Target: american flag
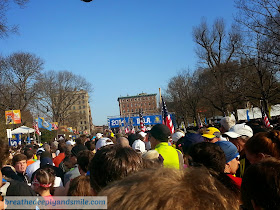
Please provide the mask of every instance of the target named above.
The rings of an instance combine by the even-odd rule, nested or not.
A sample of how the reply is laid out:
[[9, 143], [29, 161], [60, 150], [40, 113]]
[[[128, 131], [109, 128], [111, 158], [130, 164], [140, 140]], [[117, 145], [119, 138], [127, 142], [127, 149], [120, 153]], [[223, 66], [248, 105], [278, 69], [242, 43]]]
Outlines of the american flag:
[[140, 123], [140, 127], [141, 131], [145, 132], [146, 130], [146, 128], [144, 124], [144, 120], [142, 110], [140, 110], [139, 113]]
[[37, 121], [33, 121], [33, 128], [34, 128], [36, 133], [39, 135], [40, 135], [40, 132], [38, 126], [38, 122]]
[[162, 98], [162, 116], [163, 124], [165, 124], [170, 130], [171, 134], [175, 133], [174, 132], [174, 128], [171, 117], [170, 116], [168, 113], [166, 105], [164, 99], [163, 101], [163, 96]]
[[263, 121], [265, 125], [266, 128], [270, 128], [271, 126], [268, 118], [263, 108], [262, 110], [262, 115]]
[[201, 119], [199, 114], [198, 113], [198, 118], [199, 128], [202, 128], [203, 126]]

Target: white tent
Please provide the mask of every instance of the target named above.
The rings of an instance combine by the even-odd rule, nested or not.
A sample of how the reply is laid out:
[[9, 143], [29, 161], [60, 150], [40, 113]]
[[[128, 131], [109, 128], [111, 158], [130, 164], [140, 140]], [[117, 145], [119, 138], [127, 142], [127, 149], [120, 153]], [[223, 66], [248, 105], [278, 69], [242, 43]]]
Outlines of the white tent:
[[16, 129], [12, 130], [11, 134], [26, 134], [33, 133], [35, 130], [32, 128], [30, 128], [26, 126], [22, 126]]

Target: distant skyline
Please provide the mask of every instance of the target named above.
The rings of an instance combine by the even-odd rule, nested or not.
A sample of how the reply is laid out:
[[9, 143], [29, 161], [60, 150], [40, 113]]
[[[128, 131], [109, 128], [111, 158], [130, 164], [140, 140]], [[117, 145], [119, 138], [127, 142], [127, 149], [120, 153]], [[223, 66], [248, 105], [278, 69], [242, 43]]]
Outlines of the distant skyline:
[[100, 125], [107, 124], [107, 116], [119, 116], [118, 97], [136, 95], [143, 92], [150, 94], [158, 93], [160, 87], [163, 93], [167, 87], [168, 81], [179, 72], [185, 69], [195, 70], [197, 62], [195, 51], [195, 45], [192, 38], [192, 29], [199, 24], [204, 16], [210, 26], [216, 18], [223, 17], [228, 28], [233, 20], [233, 16], [236, 12], [233, 0], [137, 0], [95, 0], [89, 3], [78, 0], [62, 0], [58, 1], [52, 0], [31, 0], [23, 10], [13, 6], [8, 12], [7, 17], [9, 24], [17, 24], [19, 28], [19, 35], [12, 34], [8, 38], [0, 39], [0, 53], [4, 56], [20, 51], [33, 53], [45, 61], [44, 69], [58, 71], [67, 70], [82, 76], [92, 84], [94, 91], [90, 94], [92, 115], [94, 125]]

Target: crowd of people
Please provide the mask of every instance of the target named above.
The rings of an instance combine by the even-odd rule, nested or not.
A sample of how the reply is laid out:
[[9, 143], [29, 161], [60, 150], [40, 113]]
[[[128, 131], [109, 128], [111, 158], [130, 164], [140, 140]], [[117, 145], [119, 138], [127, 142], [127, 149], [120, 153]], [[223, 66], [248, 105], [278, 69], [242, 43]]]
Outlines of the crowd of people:
[[[42, 145], [34, 144], [26, 144], [16, 147], [9, 147], [5, 139], [0, 140], [0, 176], [1, 184], [0, 191], [2, 196], [40, 196], [47, 200], [52, 199], [56, 196], [107, 196], [107, 202], [108, 209], [249, 209], [263, 209], [267, 210], [280, 209], [280, 131], [276, 128], [266, 128], [260, 124], [248, 123], [236, 123], [235, 118], [227, 116], [222, 119], [219, 126], [207, 126], [185, 132], [177, 130], [172, 134], [167, 126], [162, 124], [155, 125], [148, 131], [125, 135], [109, 133], [105, 134], [97, 133], [93, 139], [83, 134], [75, 140], [69, 139], [61, 139], [47, 142]], [[0, 201], [0, 208], [4, 209], [4, 203]]]

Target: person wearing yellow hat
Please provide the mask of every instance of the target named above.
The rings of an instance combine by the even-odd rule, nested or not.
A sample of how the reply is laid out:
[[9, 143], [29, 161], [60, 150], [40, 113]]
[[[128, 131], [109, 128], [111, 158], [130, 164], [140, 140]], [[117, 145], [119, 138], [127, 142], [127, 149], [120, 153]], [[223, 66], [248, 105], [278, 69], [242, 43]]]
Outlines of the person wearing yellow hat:
[[213, 143], [214, 143], [220, 140], [221, 133], [220, 130], [214, 127], [209, 127], [204, 130], [203, 131], [203, 135], [202, 135], [205, 139], [205, 140], [210, 142]]

